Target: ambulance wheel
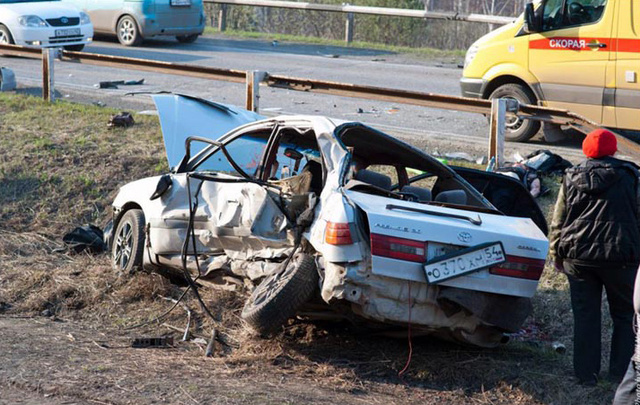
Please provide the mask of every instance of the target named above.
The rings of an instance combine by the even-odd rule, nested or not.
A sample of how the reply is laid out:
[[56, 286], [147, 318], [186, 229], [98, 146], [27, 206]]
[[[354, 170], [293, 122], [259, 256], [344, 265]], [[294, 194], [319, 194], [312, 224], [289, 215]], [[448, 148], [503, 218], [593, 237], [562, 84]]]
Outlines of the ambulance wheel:
[[[530, 120], [513, 117], [507, 117], [505, 137], [507, 141], [524, 142], [536, 135], [539, 130], [541, 125], [539, 121]], [[517, 100], [521, 104], [537, 105], [537, 99], [531, 90], [519, 84], [511, 83], [502, 85], [494, 90], [489, 97], [489, 99], [500, 98], [509, 98]]]

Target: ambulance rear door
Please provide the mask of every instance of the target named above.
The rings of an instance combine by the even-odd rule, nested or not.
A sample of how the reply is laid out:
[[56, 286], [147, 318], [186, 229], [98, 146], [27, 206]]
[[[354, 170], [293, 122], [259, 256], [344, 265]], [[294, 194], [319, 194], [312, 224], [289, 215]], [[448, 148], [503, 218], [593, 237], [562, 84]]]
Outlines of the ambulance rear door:
[[606, 67], [610, 58], [612, 46], [611, 42], [612, 30], [615, 14], [615, 0], [544, 0], [540, 11], [542, 20], [541, 32], [530, 34], [529, 51], [529, 69], [538, 79], [541, 92], [549, 106], [571, 110], [600, 123], [602, 119]]
[[616, 52], [616, 87], [615, 96], [616, 126], [620, 128], [640, 130], [640, 11], [640, 2], [636, 0], [620, 0], [618, 32], [614, 44]]

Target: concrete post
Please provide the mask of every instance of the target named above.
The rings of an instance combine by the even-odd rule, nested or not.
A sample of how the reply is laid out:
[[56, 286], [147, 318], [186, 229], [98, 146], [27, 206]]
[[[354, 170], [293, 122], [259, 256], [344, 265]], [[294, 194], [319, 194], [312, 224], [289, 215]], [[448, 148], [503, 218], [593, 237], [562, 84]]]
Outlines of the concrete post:
[[504, 166], [504, 148], [506, 125], [507, 99], [501, 98], [499, 99], [492, 99], [492, 104], [490, 124], [489, 151], [488, 156], [490, 162], [493, 157], [495, 163], [494, 168], [498, 168]]
[[345, 42], [348, 44], [352, 42], [353, 41], [354, 27], [355, 18], [354, 17], [354, 13], [347, 13], [346, 21], [345, 36]]
[[267, 72], [261, 71], [247, 71], [246, 76], [246, 109], [257, 113], [259, 110], [259, 86], [260, 82], [264, 80], [267, 76]]
[[218, 22], [218, 30], [223, 33], [226, 29], [227, 21], [227, 4], [221, 4], [220, 7]]

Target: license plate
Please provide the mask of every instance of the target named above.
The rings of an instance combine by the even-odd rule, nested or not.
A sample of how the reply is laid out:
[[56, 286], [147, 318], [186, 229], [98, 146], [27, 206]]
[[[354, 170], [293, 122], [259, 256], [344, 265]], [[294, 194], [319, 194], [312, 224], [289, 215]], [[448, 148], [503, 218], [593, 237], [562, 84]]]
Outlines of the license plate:
[[70, 29], [56, 29], [55, 32], [55, 36], [57, 37], [72, 36], [76, 36], [81, 34], [81, 32], [80, 28], [74, 28]]
[[505, 262], [506, 258], [503, 247], [501, 242], [489, 242], [453, 252], [449, 254], [437, 257], [425, 263], [424, 268], [428, 284], [436, 284], [446, 280], [477, 271], [484, 268]]
[[191, 5], [191, 0], [171, 0], [170, 3], [171, 6], [185, 7]]

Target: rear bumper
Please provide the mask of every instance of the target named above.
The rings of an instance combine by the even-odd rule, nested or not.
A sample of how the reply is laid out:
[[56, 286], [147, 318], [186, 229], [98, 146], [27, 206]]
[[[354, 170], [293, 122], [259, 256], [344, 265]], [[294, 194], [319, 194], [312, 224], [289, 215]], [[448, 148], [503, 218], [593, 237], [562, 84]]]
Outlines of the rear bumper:
[[[18, 45], [33, 47], [60, 47], [70, 45], [74, 45], [87, 44], [91, 42], [93, 37], [93, 27], [90, 23], [85, 25], [65, 27], [44, 27], [40, 28], [22, 27], [12, 30], [14, 42]], [[80, 33], [63, 33], [62, 30], [73, 30], [78, 28]]]
[[482, 79], [468, 78], [464, 78], [460, 79], [461, 93], [463, 97], [476, 98], [482, 98], [488, 82]]
[[145, 18], [140, 21], [140, 29], [142, 36], [146, 38], [161, 35], [179, 36], [184, 35], [191, 35], [195, 34], [200, 35], [204, 32], [205, 24], [204, 14], [198, 13], [185, 18], [191, 21], [190, 23], [182, 25], [176, 25], [176, 22], [167, 18], [163, 18], [163, 15], [157, 14], [155, 16]]
[[[429, 285], [425, 283], [376, 275], [371, 272], [370, 262], [366, 261], [346, 264], [325, 262], [322, 296], [326, 302], [343, 301], [350, 302], [352, 311], [363, 318], [391, 324], [405, 325], [410, 323], [416, 332], [434, 334], [438, 336], [483, 347], [494, 347], [501, 343], [503, 332], [520, 326], [522, 309], [511, 314], [513, 308], [509, 307], [503, 310], [510, 322], [506, 325], [487, 319], [484, 313], [475, 313], [464, 306], [468, 302], [458, 302], [456, 295], [444, 297], [446, 302], [442, 300], [441, 294], [445, 290], [460, 291], [462, 296], [468, 293], [474, 293], [475, 303], [484, 302], [483, 309], [494, 307], [492, 298], [493, 294]], [[519, 297], [504, 297], [508, 300], [519, 300]], [[525, 297], [520, 300], [530, 302]], [[497, 306], [503, 302], [498, 300]]]

